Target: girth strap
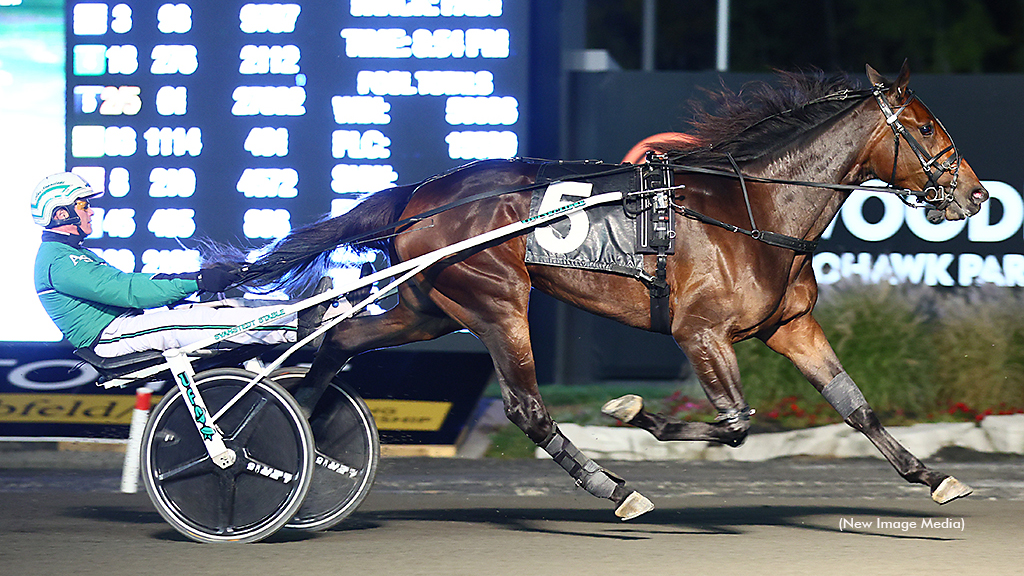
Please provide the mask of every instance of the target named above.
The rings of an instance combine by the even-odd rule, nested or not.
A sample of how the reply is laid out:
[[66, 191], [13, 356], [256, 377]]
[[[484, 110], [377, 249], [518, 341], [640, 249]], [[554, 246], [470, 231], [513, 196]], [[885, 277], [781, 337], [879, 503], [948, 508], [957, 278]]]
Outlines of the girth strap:
[[650, 296], [650, 307], [651, 331], [671, 335], [671, 324], [669, 299], [670, 293], [670, 288], [667, 282], [667, 257], [663, 250], [657, 255], [656, 276], [648, 282], [645, 282], [649, 290]]
[[667, 254], [674, 254], [674, 243], [675, 231], [672, 195], [672, 172], [665, 164], [652, 161], [659, 158], [655, 155], [649, 155], [649, 162], [638, 167], [640, 172], [640, 190], [642, 213], [637, 218], [637, 253], [655, 253], [657, 258], [654, 278], [646, 274], [638, 277], [648, 288], [650, 296], [650, 331], [671, 335], [671, 318], [669, 297], [671, 292], [667, 279]]

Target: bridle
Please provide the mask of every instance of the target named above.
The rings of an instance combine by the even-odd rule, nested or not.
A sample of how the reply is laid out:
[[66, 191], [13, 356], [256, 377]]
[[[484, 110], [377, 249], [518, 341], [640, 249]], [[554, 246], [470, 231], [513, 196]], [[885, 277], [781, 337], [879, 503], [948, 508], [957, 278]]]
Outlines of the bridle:
[[[857, 100], [873, 96], [894, 136], [893, 168], [888, 182], [883, 186], [836, 184], [765, 177], [747, 176], [740, 174], [734, 160], [729, 158], [732, 170], [695, 166], [684, 163], [690, 151], [680, 151], [665, 154], [649, 153], [648, 162], [655, 162], [678, 171], [737, 178], [741, 177], [751, 182], [782, 184], [849, 192], [856, 191], [870, 191], [896, 194], [904, 203], [913, 208], [924, 208], [941, 214], [955, 199], [954, 192], [957, 185], [961, 158], [951, 136], [942, 123], [920, 99], [910, 89], [906, 90], [907, 99], [895, 112], [883, 96], [891, 89], [883, 84], [875, 84], [871, 89], [859, 90], [843, 90], [809, 101], [800, 107], [805, 107], [827, 102]], [[924, 108], [934, 123], [950, 139], [950, 145], [933, 156], [928, 151], [900, 121], [899, 116], [915, 100]], [[898, 187], [895, 183], [901, 138], [906, 141], [918, 160], [928, 180], [928, 184], [921, 191]], [[747, 127], [744, 131], [772, 119], [794, 112], [795, 108], [773, 114]], [[939, 179], [948, 172], [953, 178], [948, 188], [939, 183]], [[942, 157], [951, 152], [950, 157], [943, 161]]]
[[[923, 191], [923, 200], [934, 210], [942, 211], [955, 200], [954, 194], [957, 184], [961, 159], [951, 136], [939, 120], [923, 102], [916, 98], [912, 90], [906, 90], [906, 101], [894, 112], [883, 94], [890, 89], [884, 86], [876, 84], [871, 91], [888, 125], [892, 129], [894, 140], [894, 152], [892, 172], [889, 182], [890, 186], [894, 186], [900, 147], [900, 138], [905, 140], [917, 158], [928, 180], [928, 184]], [[950, 145], [930, 157], [927, 150], [903, 124], [899, 119], [899, 115], [916, 99], [950, 141]], [[946, 173], [950, 174], [952, 179], [948, 188], [939, 183], [939, 179]], [[904, 195], [900, 197], [910, 206], [923, 207], [909, 203]], [[949, 152], [953, 153], [945, 160], [940, 159]]]

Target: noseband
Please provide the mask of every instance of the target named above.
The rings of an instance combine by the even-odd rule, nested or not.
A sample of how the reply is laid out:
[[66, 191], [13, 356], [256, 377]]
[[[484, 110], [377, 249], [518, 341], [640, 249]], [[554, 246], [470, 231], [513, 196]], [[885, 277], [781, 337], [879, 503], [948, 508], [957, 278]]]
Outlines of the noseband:
[[[894, 112], [883, 95], [889, 89], [878, 84], [872, 88], [872, 93], [894, 135], [894, 153], [892, 173], [889, 182], [892, 187], [895, 181], [901, 138], [905, 140], [918, 159], [928, 179], [928, 185], [924, 190], [924, 201], [936, 210], [941, 211], [955, 201], [954, 193], [957, 183], [961, 158], [951, 137], [941, 122], [912, 91], [908, 89], [906, 101]], [[914, 100], [918, 101], [925, 109], [935, 123], [950, 140], [950, 145], [931, 157], [928, 151], [900, 121], [899, 116]], [[939, 179], [948, 172], [952, 178], [949, 188], [939, 184]], [[948, 160], [940, 161], [941, 157], [952, 152]]]

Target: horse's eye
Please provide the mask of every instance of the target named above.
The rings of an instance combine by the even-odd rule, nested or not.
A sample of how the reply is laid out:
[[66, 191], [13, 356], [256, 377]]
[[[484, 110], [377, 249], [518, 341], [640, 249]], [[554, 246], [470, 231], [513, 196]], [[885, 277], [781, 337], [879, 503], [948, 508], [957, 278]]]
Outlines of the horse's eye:
[[926, 137], [931, 136], [934, 131], [933, 125], [931, 123], [920, 126], [919, 130], [922, 135]]

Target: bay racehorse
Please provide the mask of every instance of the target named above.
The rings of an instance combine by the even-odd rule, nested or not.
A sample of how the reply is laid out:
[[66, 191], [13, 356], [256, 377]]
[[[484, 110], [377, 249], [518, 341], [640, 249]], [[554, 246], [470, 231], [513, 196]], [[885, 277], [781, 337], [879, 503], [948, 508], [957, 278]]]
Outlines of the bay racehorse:
[[[989, 196], [940, 123], [909, 89], [906, 65], [891, 83], [868, 66], [870, 88], [862, 89], [846, 75], [782, 74], [777, 85], [759, 82], [736, 93], [724, 90], [711, 97], [711, 106], [697, 106], [692, 133], [659, 145], [660, 160], [669, 170], [670, 205], [675, 212], [674, 252], [663, 265], [668, 297], [666, 329], [689, 358], [705, 392], [720, 414], [713, 422], [688, 422], [645, 411], [641, 397], [628, 396], [609, 402], [604, 411], [663, 440], [699, 440], [738, 446], [747, 434], [752, 411], [744, 399], [733, 344], [754, 337], [789, 359], [841, 414], [847, 424], [866, 435], [906, 481], [928, 485], [933, 499], [941, 504], [970, 493], [970, 489], [952, 477], [926, 467], [887, 432], [841, 364], [812, 313], [818, 293], [811, 262], [813, 247], [855, 186], [876, 177], [908, 197], [920, 197], [933, 219], [961, 220], [975, 213]], [[400, 287], [398, 304], [383, 314], [358, 316], [341, 322], [328, 333], [296, 398], [309, 410], [336, 373], [353, 356], [367, 350], [435, 338], [460, 329], [470, 329], [488, 349], [498, 374], [506, 415], [591, 494], [614, 501], [617, 516], [629, 520], [654, 506], [619, 478], [579, 452], [551, 419], [539, 392], [526, 312], [533, 287], [581, 309], [642, 329], [652, 329], [652, 295], [647, 285], [625, 275], [525, 263], [526, 234], [472, 249], [439, 262]], [[393, 265], [531, 216], [531, 188], [538, 180], [539, 163], [525, 160], [481, 161], [415, 185], [391, 188], [368, 196], [348, 213], [293, 231], [248, 268], [247, 286], [266, 287], [319, 275], [329, 253], [340, 245], [387, 251]], [[654, 278], [660, 255], [642, 256], [648, 278]]]

